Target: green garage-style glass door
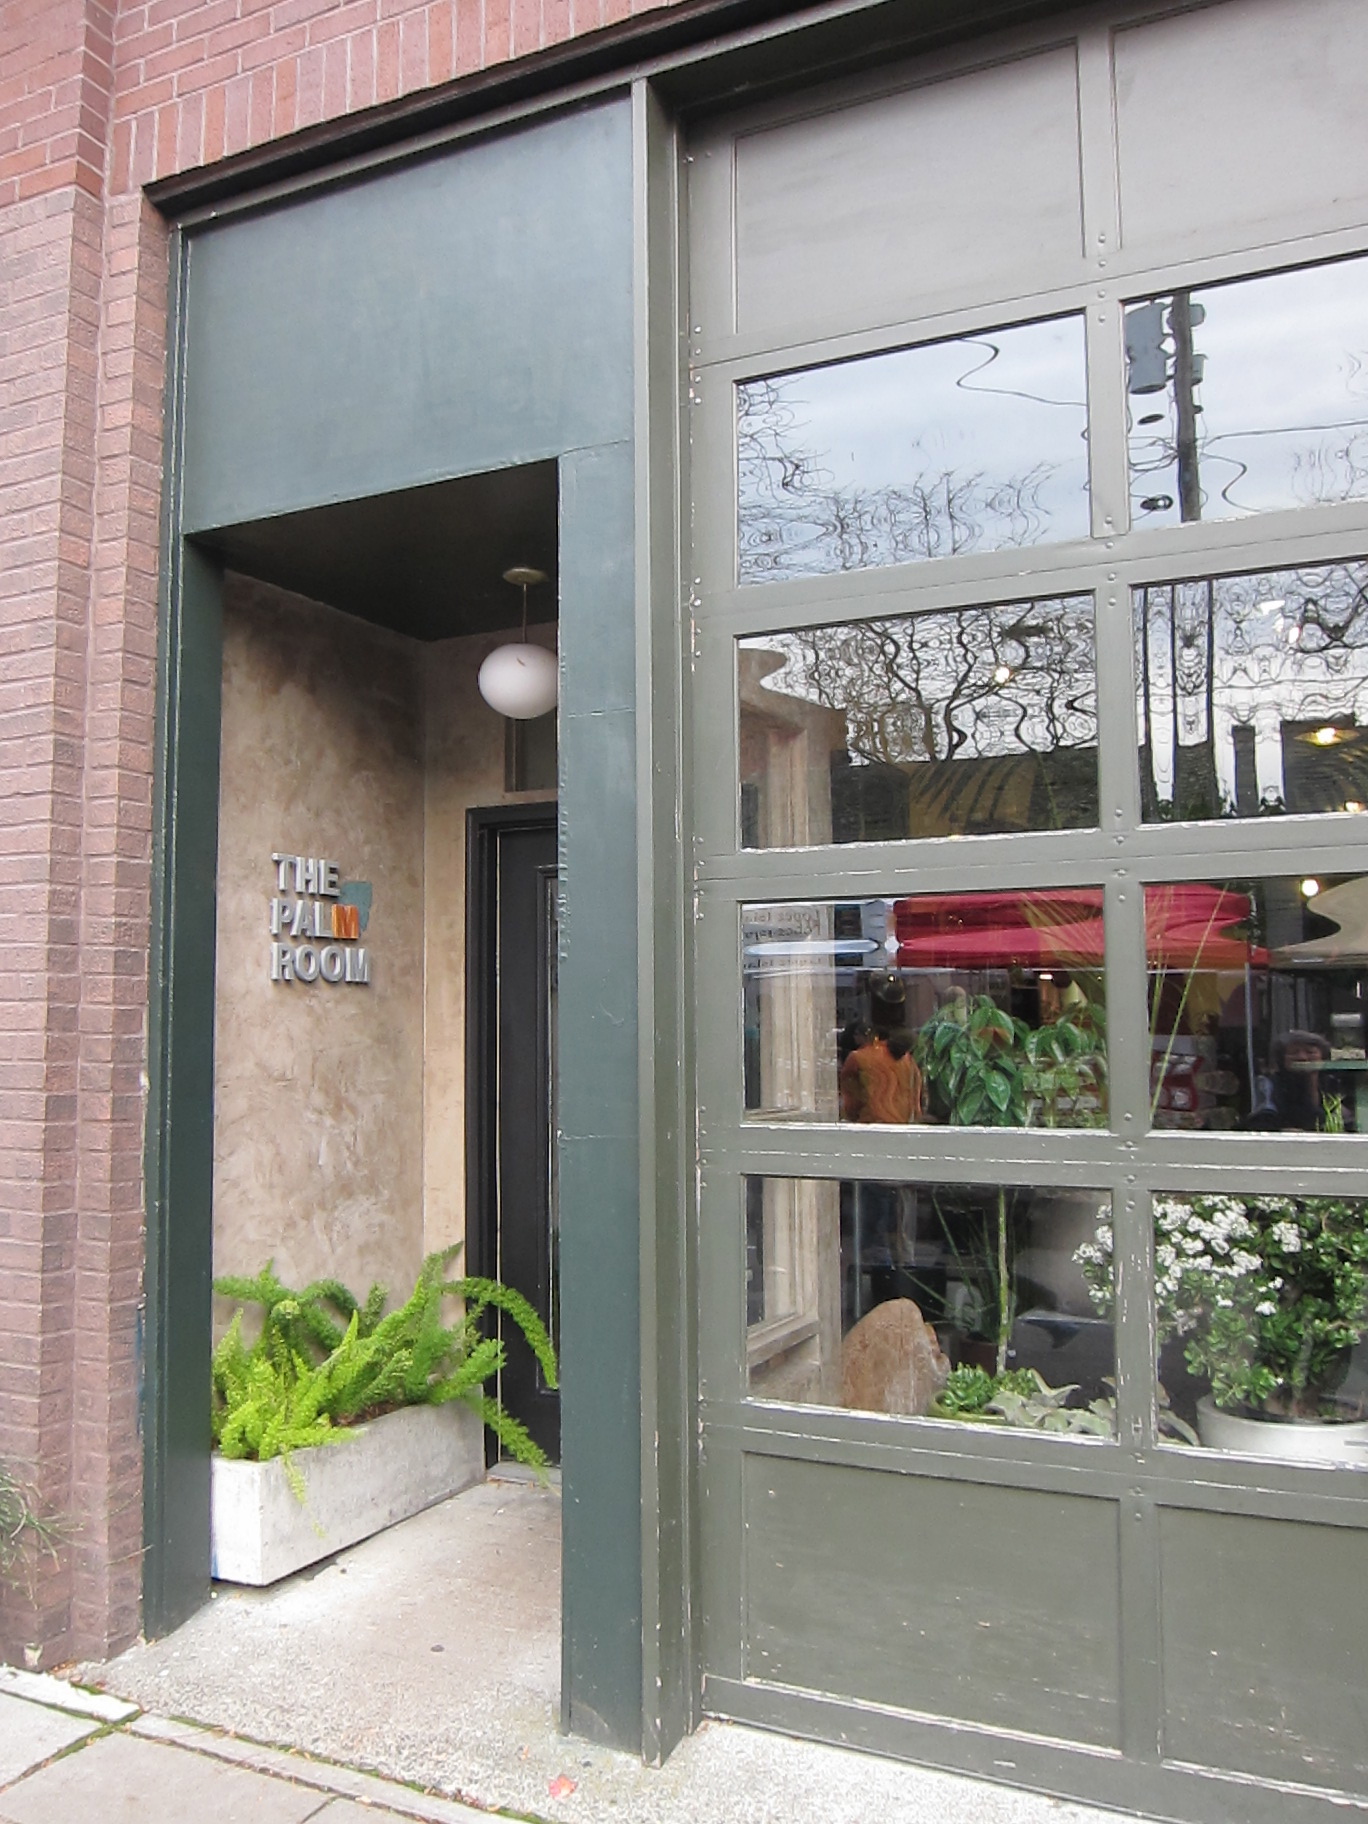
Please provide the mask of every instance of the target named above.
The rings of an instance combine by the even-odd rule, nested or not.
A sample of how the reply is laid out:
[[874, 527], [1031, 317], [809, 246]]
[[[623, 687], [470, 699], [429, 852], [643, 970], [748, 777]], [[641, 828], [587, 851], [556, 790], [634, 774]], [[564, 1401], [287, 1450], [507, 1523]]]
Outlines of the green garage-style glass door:
[[1140, 8], [983, 44], [706, 126], [690, 145], [692, 554], [704, 1704], [706, 1710], [1170, 1816], [1314, 1819], [1368, 1784], [1358, 1704], [1368, 1613], [1368, 511], [1368, 241], [1336, 147], [1364, 130], [1329, 72], [1368, 31], [1352, 3], [1319, 5], [1302, 48], [1325, 82], [1289, 65], [1252, 0], [1175, 13]]

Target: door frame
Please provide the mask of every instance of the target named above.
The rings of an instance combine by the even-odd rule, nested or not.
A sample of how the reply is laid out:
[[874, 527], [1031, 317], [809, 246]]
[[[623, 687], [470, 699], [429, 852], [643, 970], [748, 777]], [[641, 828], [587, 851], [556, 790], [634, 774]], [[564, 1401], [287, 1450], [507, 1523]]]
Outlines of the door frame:
[[[492, 959], [497, 953], [498, 879], [498, 843], [505, 831], [546, 826], [558, 832], [558, 801], [554, 799], [470, 808], [467, 812], [466, 855], [466, 962], [465, 1105], [466, 1111], [465, 1272], [491, 1277], [498, 1274], [498, 1008]], [[486, 1430], [486, 1463], [497, 1460], [497, 1440]]]

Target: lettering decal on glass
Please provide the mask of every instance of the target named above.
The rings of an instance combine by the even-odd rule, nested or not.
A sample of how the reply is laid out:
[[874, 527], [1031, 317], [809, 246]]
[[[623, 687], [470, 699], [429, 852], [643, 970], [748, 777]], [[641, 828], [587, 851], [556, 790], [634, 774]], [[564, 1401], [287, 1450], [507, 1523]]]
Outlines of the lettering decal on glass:
[[275, 889], [269, 901], [270, 979], [277, 983], [370, 985], [370, 955], [360, 941], [367, 927], [372, 903], [371, 883], [342, 880], [339, 865], [327, 859], [275, 852], [270, 857], [275, 870]]

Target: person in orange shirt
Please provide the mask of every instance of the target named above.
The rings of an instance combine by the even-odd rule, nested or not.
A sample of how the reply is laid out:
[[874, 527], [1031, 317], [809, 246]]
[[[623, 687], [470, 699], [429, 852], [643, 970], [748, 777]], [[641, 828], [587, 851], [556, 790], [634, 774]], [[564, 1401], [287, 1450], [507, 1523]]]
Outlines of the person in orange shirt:
[[841, 1111], [845, 1120], [869, 1124], [902, 1125], [917, 1123], [924, 1119], [924, 1092], [921, 1072], [911, 1054], [909, 1037], [904, 1031], [885, 1034], [866, 1033], [857, 1047], [850, 1052], [840, 1072]]

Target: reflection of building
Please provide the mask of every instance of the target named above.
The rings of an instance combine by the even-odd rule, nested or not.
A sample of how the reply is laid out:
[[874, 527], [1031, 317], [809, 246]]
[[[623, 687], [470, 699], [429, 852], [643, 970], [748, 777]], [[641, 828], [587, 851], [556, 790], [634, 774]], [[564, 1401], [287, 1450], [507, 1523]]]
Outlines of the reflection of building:
[[829, 840], [832, 817], [828, 765], [833, 742], [839, 740], [843, 719], [835, 712], [764, 688], [764, 677], [778, 667], [780, 659], [759, 653], [744, 652], [740, 681], [743, 844], [754, 847], [784, 847]]
[[833, 841], [882, 840], [911, 835], [929, 837], [1046, 828], [1079, 820], [1096, 801], [1096, 749], [1071, 746], [1052, 753], [961, 757], [895, 767], [880, 763], [854, 764], [845, 753], [832, 755], [831, 778]]
[[1368, 731], [1359, 729], [1352, 719], [1320, 717], [1313, 719], [1283, 721], [1280, 732], [1285, 810], [1290, 814], [1356, 809], [1368, 806]]
[[[803, 841], [856, 842], [1071, 826], [1089, 821], [1096, 814], [1096, 746], [1082, 742], [1039, 752], [1024, 744], [1005, 752], [887, 760], [852, 753], [848, 746], [847, 708], [823, 706], [775, 688], [765, 680], [783, 663], [779, 655], [741, 650], [741, 726], [743, 847], [768, 848]], [[872, 693], [860, 707], [864, 717], [877, 716], [883, 704]], [[881, 685], [889, 710], [897, 708], [896, 682]]]

